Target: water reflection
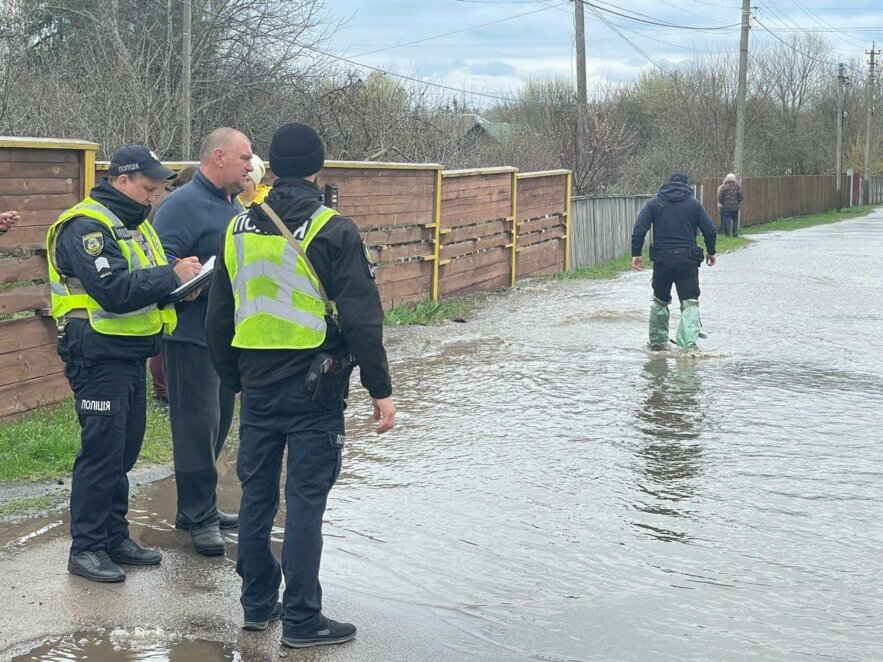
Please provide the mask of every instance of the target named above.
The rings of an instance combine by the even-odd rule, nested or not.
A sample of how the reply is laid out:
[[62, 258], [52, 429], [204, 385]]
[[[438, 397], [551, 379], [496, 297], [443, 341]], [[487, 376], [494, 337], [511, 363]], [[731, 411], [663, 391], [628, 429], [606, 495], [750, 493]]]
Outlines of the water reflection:
[[54, 642], [43, 645], [19, 657], [13, 658], [13, 662], [60, 662], [78, 660], [88, 660], [112, 662], [240, 662], [242, 658], [240, 653], [221, 643], [193, 640], [177, 640], [166, 636], [162, 633], [142, 633], [114, 632], [109, 635], [98, 635], [94, 633], [76, 633]]
[[635, 410], [636, 424], [643, 440], [636, 453], [642, 461], [641, 478], [637, 484], [644, 498], [634, 505], [641, 512], [670, 519], [661, 520], [657, 516], [650, 522], [635, 522], [635, 526], [659, 540], [685, 542], [690, 539], [685, 533], [673, 530], [674, 519], [688, 515], [678, 504], [693, 497], [695, 491], [694, 480], [702, 471], [702, 446], [699, 441], [703, 417], [699, 365], [696, 359], [681, 357], [671, 358], [662, 355], [653, 357], [642, 367], [646, 394], [641, 405]]

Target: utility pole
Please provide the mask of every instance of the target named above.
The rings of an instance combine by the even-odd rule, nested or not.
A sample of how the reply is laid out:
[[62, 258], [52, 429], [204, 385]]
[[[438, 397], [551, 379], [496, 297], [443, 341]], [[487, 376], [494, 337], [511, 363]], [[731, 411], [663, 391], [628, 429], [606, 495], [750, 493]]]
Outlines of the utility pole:
[[577, 92], [578, 100], [583, 106], [587, 105], [587, 81], [586, 62], [585, 39], [585, 31], [584, 8], [583, 0], [573, 0], [574, 4], [574, 15], [577, 68]]
[[876, 65], [875, 56], [880, 52], [875, 50], [875, 41], [870, 51], [865, 53], [870, 55], [867, 97], [868, 104], [867, 114], [866, 140], [862, 186], [862, 204], [868, 204], [869, 200], [869, 195], [870, 157], [872, 137], [872, 124], [875, 82], [875, 67]]
[[848, 78], [844, 74], [844, 63], [839, 63], [838, 86], [838, 107], [837, 130], [836, 153], [836, 182], [837, 204], [839, 210], [842, 204], [842, 197], [841, 193], [842, 183], [842, 142], [843, 130], [844, 108], [844, 100], [845, 88]]
[[742, 7], [740, 51], [736, 113], [736, 129], [734, 159], [734, 173], [741, 178], [742, 174], [744, 149], [747, 82], [748, 50], [750, 23], [750, 0], [743, 0]]
[[190, 160], [191, 156], [191, 56], [192, 0], [183, 0], [183, 47], [182, 96], [182, 160]]

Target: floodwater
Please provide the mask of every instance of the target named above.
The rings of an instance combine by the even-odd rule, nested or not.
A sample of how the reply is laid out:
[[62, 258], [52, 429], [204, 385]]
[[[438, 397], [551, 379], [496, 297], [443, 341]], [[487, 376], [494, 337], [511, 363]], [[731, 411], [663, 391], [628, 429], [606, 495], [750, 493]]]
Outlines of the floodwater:
[[[346, 659], [393, 659], [371, 647], [380, 640], [395, 652], [398, 637], [418, 633], [428, 652], [409, 659], [442, 659], [432, 646], [456, 660], [883, 660], [883, 523], [883, 213], [839, 224], [768, 236], [700, 271], [705, 339], [699, 358], [645, 351], [650, 273], [630, 274], [614, 281], [532, 283], [490, 299], [467, 323], [387, 331], [400, 416], [394, 434], [371, 435], [364, 394], [353, 399], [343, 474], [329, 501], [322, 575], [327, 605], [368, 604], [391, 615], [383, 629], [362, 628]], [[173, 482], [161, 481], [134, 500], [132, 517], [140, 539], [170, 551], [173, 572], [205, 563], [186, 548], [186, 534], [173, 532]], [[66, 529], [46, 519], [0, 532], [4, 542], [19, 540], [24, 554]], [[237, 494], [231, 453], [224, 468], [222, 504], [235, 509]], [[181, 652], [174, 660], [228, 660], [241, 649], [241, 639], [212, 657]], [[235, 587], [237, 579], [230, 561], [214, 570], [218, 585]], [[100, 592], [77, 597], [79, 609], [95, 611]], [[238, 625], [236, 597], [218, 613]], [[360, 614], [331, 611], [329, 615], [360, 623]], [[86, 659], [58, 656], [21, 659]], [[94, 657], [88, 659], [165, 659]]]

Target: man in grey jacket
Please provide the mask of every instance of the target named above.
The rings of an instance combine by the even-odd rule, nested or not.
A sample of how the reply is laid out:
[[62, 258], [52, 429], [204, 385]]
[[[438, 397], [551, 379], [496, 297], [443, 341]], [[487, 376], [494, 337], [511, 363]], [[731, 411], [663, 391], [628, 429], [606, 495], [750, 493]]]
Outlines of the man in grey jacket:
[[[220, 512], [217, 507], [217, 475], [216, 462], [231, 426], [235, 396], [232, 390], [221, 382], [212, 365], [206, 345], [204, 324], [206, 311], [207, 291], [193, 301], [177, 304], [178, 326], [173, 334], [164, 338], [163, 345], [173, 442], [173, 451], [178, 500], [177, 527], [191, 532], [196, 551], [209, 557], [225, 554], [225, 545], [220, 528], [235, 528], [238, 524], [237, 516]], [[244, 210], [235, 198], [244, 188], [251, 166], [252, 151], [248, 137], [231, 128], [219, 128], [207, 136], [200, 151], [200, 166], [192, 181], [171, 193], [156, 215], [154, 226], [170, 259], [196, 255], [201, 263], [216, 255], [232, 217]]]

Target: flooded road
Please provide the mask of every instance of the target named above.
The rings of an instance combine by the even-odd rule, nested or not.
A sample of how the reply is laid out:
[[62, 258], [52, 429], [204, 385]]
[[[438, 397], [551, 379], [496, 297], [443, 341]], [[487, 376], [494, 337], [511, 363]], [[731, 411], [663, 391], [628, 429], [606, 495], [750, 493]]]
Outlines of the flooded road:
[[[352, 402], [344, 470], [329, 502], [322, 574], [328, 616], [353, 620], [361, 629], [355, 643], [323, 651], [289, 654], [290, 659], [381, 660], [878, 660], [883, 659], [883, 523], [883, 213], [838, 224], [768, 236], [700, 271], [706, 340], [699, 358], [645, 352], [650, 273], [630, 274], [614, 281], [532, 283], [491, 299], [464, 324], [387, 330], [400, 416], [396, 432], [380, 437], [369, 434], [369, 403], [360, 390]], [[0, 649], [10, 657], [33, 649], [44, 638], [104, 628], [157, 628], [206, 641], [196, 657], [171, 642], [169, 656], [89, 659], [209, 659], [278, 660], [278, 633], [241, 634], [234, 547], [225, 561], [196, 557], [183, 533], [173, 531], [174, 482], [167, 480], [148, 487], [133, 503], [133, 535], [167, 554], [162, 569], [135, 569], [122, 587], [101, 587], [66, 575], [66, 522], [40, 519], [0, 530], [6, 549], [0, 556]], [[238, 496], [230, 453], [225, 466], [222, 505], [234, 510]], [[55, 660], [84, 659], [49, 655], [44, 647], [19, 659]]]

